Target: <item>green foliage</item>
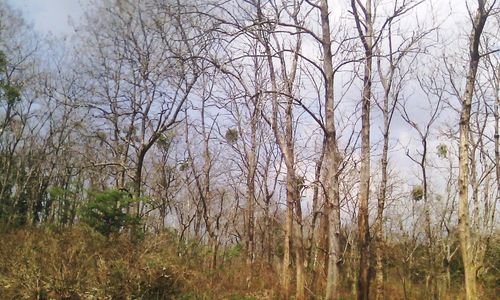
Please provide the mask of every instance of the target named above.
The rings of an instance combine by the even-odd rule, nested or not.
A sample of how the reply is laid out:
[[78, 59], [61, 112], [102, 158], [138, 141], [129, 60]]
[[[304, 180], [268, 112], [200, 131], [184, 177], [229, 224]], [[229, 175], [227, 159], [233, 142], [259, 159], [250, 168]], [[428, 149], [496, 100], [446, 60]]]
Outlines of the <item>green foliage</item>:
[[107, 134], [105, 132], [101, 131], [97, 131], [96, 134], [97, 138], [101, 140], [106, 140], [107, 138]]
[[180, 162], [179, 165], [179, 171], [186, 171], [189, 167], [190, 166], [189, 162], [185, 161], [184, 162]]
[[140, 224], [140, 218], [131, 215], [126, 212], [126, 210], [134, 201], [129, 194], [123, 191], [113, 190], [109, 190], [94, 195], [85, 206], [81, 209], [81, 220], [100, 233], [108, 237], [119, 232], [123, 229], [138, 225]]
[[411, 192], [411, 196], [413, 200], [418, 201], [422, 199], [424, 195], [424, 190], [422, 186], [420, 185], [416, 185], [418, 186], [414, 186]]
[[8, 84], [2, 84], [2, 88], [4, 89], [4, 96], [9, 104], [12, 104], [20, 99], [20, 93], [17, 87], [12, 86]]
[[484, 282], [485, 286], [493, 290], [500, 288], [500, 235], [498, 231], [493, 235], [490, 245], [487, 249], [485, 255], [484, 264], [484, 268], [480, 270], [480, 275], [479, 277], [482, 282]]
[[[19, 87], [14, 86], [7, 80], [3, 78], [0, 78], [0, 92], [2, 93], [1, 98], [5, 99], [10, 106], [20, 99], [20, 91]], [[7, 60], [5, 55], [1, 50], [0, 52], [0, 72], [4, 72], [6, 69], [7, 64]]]
[[437, 153], [438, 157], [442, 158], [446, 158], [448, 154], [448, 149], [447, 145], [443, 144], [439, 144], [436, 148], [437, 149]]
[[69, 191], [57, 186], [49, 189], [49, 194], [51, 198], [55, 198], [64, 197], [69, 193]]
[[238, 130], [235, 128], [229, 128], [226, 132], [225, 137], [228, 143], [232, 144], [236, 143], [239, 137]]
[[172, 136], [165, 134], [161, 134], [158, 139], [157, 144], [159, 148], [165, 151], [168, 151], [171, 147], [173, 140], [173, 136]]
[[226, 254], [227, 258], [229, 258], [238, 257], [241, 253], [243, 249], [243, 248], [241, 244], [236, 244], [230, 248], [227, 252]]
[[6, 71], [5, 70], [5, 68], [7, 63], [5, 55], [1, 50], [0, 52], [0, 72]]
[[306, 187], [305, 182], [306, 184], [306, 180], [305, 176], [296, 176], [297, 188], [300, 190], [304, 189]]
[[48, 189], [48, 193], [51, 205], [56, 205], [58, 208], [58, 217], [60, 225], [64, 225], [68, 224], [72, 222], [76, 213], [76, 205], [73, 203], [78, 196], [78, 190], [76, 190], [79, 183], [77, 182], [71, 182], [67, 184], [67, 189], [59, 186], [54, 186]]

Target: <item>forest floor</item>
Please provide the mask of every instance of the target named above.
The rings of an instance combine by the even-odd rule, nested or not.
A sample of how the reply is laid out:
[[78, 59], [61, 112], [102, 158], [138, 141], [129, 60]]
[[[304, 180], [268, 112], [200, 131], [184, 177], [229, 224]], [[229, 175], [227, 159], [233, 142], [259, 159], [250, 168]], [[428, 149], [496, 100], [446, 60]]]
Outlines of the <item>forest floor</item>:
[[204, 248], [193, 245], [184, 245], [182, 250], [171, 233], [147, 236], [134, 242], [126, 235], [108, 239], [84, 227], [76, 227], [72, 229], [57, 230], [51, 229], [19, 229], [0, 234], [0, 299], [235, 299], [275, 299], [278, 282], [276, 276], [271, 270], [257, 269], [258, 280], [252, 280], [252, 287], [247, 287], [247, 273], [244, 266], [239, 264], [239, 249], [227, 252], [224, 263], [214, 270], [207, 267], [210, 255]]
[[[112, 238], [106, 238], [87, 227], [74, 227], [70, 229], [39, 228], [35, 229], [18, 229], [0, 233], [0, 299], [174, 299], [220, 299], [239, 300], [262, 299], [279, 299], [279, 275], [265, 264], [256, 263], [250, 285], [249, 272], [241, 248], [234, 248], [225, 251], [219, 258], [219, 266], [214, 269], [208, 268], [211, 254], [205, 248], [195, 245], [179, 244], [172, 232], [145, 236], [133, 242], [126, 234]], [[386, 289], [387, 299], [405, 299], [404, 294], [398, 282], [388, 282]], [[407, 299], [425, 299], [420, 296], [425, 287], [413, 285]], [[460, 299], [461, 291], [449, 294], [449, 299]], [[345, 291], [343, 299], [351, 299], [350, 294]]]

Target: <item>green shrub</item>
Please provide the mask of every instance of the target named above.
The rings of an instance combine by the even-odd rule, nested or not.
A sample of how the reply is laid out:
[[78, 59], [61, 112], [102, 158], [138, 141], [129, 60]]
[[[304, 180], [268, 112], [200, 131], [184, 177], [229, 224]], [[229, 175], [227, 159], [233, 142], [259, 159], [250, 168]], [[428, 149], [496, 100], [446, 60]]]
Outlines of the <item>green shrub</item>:
[[93, 195], [87, 204], [82, 209], [80, 213], [80, 217], [82, 221], [103, 235], [108, 237], [113, 234], [119, 233], [123, 229], [140, 225], [140, 218], [127, 213], [127, 209], [134, 201], [130, 195], [124, 191], [110, 190]]

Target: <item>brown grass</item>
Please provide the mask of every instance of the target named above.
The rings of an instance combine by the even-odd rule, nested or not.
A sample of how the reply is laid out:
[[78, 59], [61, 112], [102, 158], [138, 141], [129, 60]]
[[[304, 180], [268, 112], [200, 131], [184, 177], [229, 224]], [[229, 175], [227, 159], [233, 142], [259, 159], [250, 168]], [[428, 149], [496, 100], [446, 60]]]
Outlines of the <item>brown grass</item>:
[[254, 270], [254, 278], [249, 287], [247, 284], [248, 270], [240, 258], [227, 259], [223, 265], [212, 271], [205, 266], [206, 251], [202, 248], [191, 250], [189, 255], [178, 256], [178, 246], [170, 234], [147, 236], [134, 244], [127, 236], [118, 237], [108, 240], [84, 227], [56, 231], [45, 229], [22, 229], [5, 233], [0, 236], [0, 291], [1, 299], [266, 299], [272, 299], [277, 285], [275, 274], [268, 268], [260, 267]]
[[[219, 266], [215, 269], [208, 268], [211, 255], [207, 248], [194, 244], [179, 244], [175, 235], [167, 232], [155, 235], [147, 235], [134, 243], [127, 235], [107, 239], [86, 227], [75, 227], [70, 229], [59, 230], [49, 229], [19, 229], [0, 234], [0, 299], [175, 299], [179, 300], [194, 299], [222, 299], [239, 300], [262, 299], [280, 299], [279, 276], [273, 268], [264, 262], [256, 261], [253, 271], [248, 268], [240, 249], [227, 252], [219, 258]], [[386, 299], [405, 299], [401, 280], [391, 273], [386, 284]], [[412, 282], [407, 288], [407, 299], [426, 299], [426, 286], [420, 282]], [[463, 299], [463, 288], [455, 283], [452, 290], [443, 294], [444, 299]], [[498, 293], [498, 286], [484, 290], [482, 299], [494, 299]], [[351, 284], [346, 283], [340, 299], [353, 299]], [[252, 280], [248, 281], [251, 270], [253, 275]]]

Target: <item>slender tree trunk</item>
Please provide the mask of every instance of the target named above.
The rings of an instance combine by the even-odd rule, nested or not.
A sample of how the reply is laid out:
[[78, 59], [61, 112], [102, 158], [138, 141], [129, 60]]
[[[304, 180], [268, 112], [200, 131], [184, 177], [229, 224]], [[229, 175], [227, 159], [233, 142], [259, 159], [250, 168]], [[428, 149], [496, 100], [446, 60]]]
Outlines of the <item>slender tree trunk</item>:
[[269, 164], [270, 156], [267, 157], [266, 165], [263, 176], [264, 191], [265, 207], [264, 213], [265, 223], [265, 228], [268, 230], [264, 230], [263, 235], [264, 235], [263, 240], [264, 240], [263, 245], [263, 252], [262, 254], [266, 259], [268, 266], [271, 267], [272, 265], [272, 232], [271, 228], [272, 224], [271, 211], [271, 202], [272, 194], [269, 190], [267, 184], [269, 179], [268, 176], [269, 172], [269, 168], [270, 162]]
[[247, 229], [246, 262], [250, 276], [247, 279], [247, 285], [250, 285], [253, 273], [253, 266], [255, 255], [255, 229], [254, 212], [255, 190], [256, 157], [257, 139], [256, 137], [257, 133], [257, 118], [259, 114], [257, 114], [257, 107], [254, 107], [255, 111], [251, 117], [251, 142], [250, 148], [247, 154], [248, 160], [247, 189], [247, 194], [248, 224]]
[[[488, 16], [491, 9], [486, 10], [484, 0], [478, 0], [478, 8], [473, 18], [473, 28], [470, 37], [470, 42], [469, 63], [464, 96], [462, 100], [462, 106], [459, 125], [460, 129], [459, 154], [459, 175], [458, 179], [459, 197], [459, 218], [458, 227], [461, 253], [464, 267], [466, 298], [468, 300], [473, 300], [478, 299], [476, 277], [476, 273], [477, 269], [474, 257], [473, 242], [469, 213], [469, 197], [468, 193], [469, 183], [469, 142], [470, 126], [471, 108], [478, 67], [480, 59], [479, 48], [481, 35]], [[492, 7], [497, 2], [493, 1]]]
[[209, 145], [209, 135], [206, 130], [205, 123], [205, 103], [204, 101], [201, 111], [201, 121], [203, 141], [204, 148], [203, 155], [203, 180], [201, 190], [201, 196], [204, 220], [209, 239], [209, 244], [212, 250], [212, 258], [210, 264], [210, 269], [216, 269], [217, 263], [218, 239], [210, 216], [210, 212], [212, 204], [211, 177], [212, 161], [212, 157]]
[[388, 167], [388, 155], [389, 145], [390, 127], [398, 96], [396, 95], [392, 108], [389, 107], [390, 93], [392, 88], [392, 84], [396, 67], [395, 66], [392, 54], [392, 37], [389, 36], [389, 53], [390, 68], [387, 76], [383, 75], [381, 64], [381, 58], [377, 58], [379, 76], [384, 90], [384, 95], [382, 109], [384, 123], [383, 132], [383, 146], [382, 155], [380, 160], [381, 164], [381, 179], [377, 201], [377, 214], [375, 230], [375, 269], [376, 291], [376, 299], [380, 300], [384, 299], [384, 266], [383, 262], [384, 228], [384, 217], [385, 203], [387, 195]]
[[[327, 180], [328, 198], [326, 205], [330, 206], [328, 210], [329, 225], [329, 229], [328, 233], [329, 237], [328, 254], [328, 260], [327, 283], [325, 294], [325, 299], [338, 299], [340, 295], [340, 264], [341, 258], [340, 235], [340, 210], [338, 181], [337, 168], [337, 163], [331, 161], [336, 159], [336, 150], [327, 150], [328, 156], [326, 159], [327, 164], [333, 169], [327, 169], [325, 173], [330, 175]], [[335, 145], [329, 144], [326, 149], [337, 146]]]
[[[364, 20], [361, 20], [357, 7], [357, 1], [352, 0], [351, 4], [355, 18], [359, 36], [362, 42], [364, 48], [365, 54], [364, 75], [363, 80], [361, 128], [361, 161], [360, 174], [359, 197], [358, 227], [359, 257], [358, 292], [358, 299], [368, 299], [369, 293], [370, 239], [368, 206], [370, 183], [370, 113], [372, 86], [372, 69], [373, 47], [373, 33], [372, 4], [372, 0], [366, 0], [363, 10]], [[365, 33], [362, 28], [365, 28]]]
[[142, 173], [144, 161], [146, 153], [146, 151], [141, 150], [139, 151], [137, 165], [135, 170], [134, 181], [134, 197], [136, 197], [136, 199], [137, 203], [135, 205], [134, 212], [138, 217], [140, 213], [139, 208], [139, 203], [140, 203], [138, 199], [141, 197], [142, 181]]
[[[328, 250], [330, 238], [329, 237], [329, 229], [330, 227], [329, 222], [329, 217], [331, 213], [331, 208], [326, 197], [326, 191], [323, 191], [324, 194], [323, 199], [323, 209], [320, 216], [320, 220], [317, 245], [318, 251], [317, 257], [318, 262], [317, 277], [313, 283], [317, 295], [322, 293], [327, 291], [320, 288], [327, 276], [328, 270], [329, 251]], [[326, 177], [323, 173], [323, 177], [326, 178]], [[324, 190], [324, 187], [321, 188]]]
[[[303, 231], [301, 205], [300, 196], [298, 188], [298, 180], [295, 171], [294, 134], [293, 136], [293, 100], [291, 96], [291, 87], [288, 88], [289, 95], [285, 112], [285, 125], [284, 146], [281, 142], [281, 147], [282, 151], [285, 155], [285, 162], [287, 169], [287, 211], [286, 228], [289, 238], [288, 244], [289, 250], [289, 265], [290, 263], [290, 255], [292, 247], [295, 247], [296, 265], [296, 299], [301, 300], [305, 299], [305, 282], [304, 259]], [[294, 231], [293, 225], [294, 215], [295, 208], [295, 217], [297, 224]], [[277, 134], [277, 125], [276, 123], [274, 129]], [[283, 65], [282, 68], [287, 67]]]
[[499, 129], [500, 123], [500, 64], [499, 64], [496, 71], [497, 71], [495, 87], [496, 100], [494, 106], [495, 132], [494, 130], [495, 154], [495, 162], [496, 166], [495, 171], [496, 171], [497, 191], [497, 199], [500, 199], [500, 127]]
[[[281, 71], [284, 82], [285, 80], [286, 104], [284, 113], [285, 121], [285, 127], [283, 132], [278, 124], [279, 120], [279, 94], [284, 93], [278, 86], [271, 48], [270, 41], [270, 37], [273, 33], [262, 31], [261, 41], [265, 51], [271, 84], [272, 94], [272, 118], [269, 122], [273, 131], [276, 141], [284, 158], [285, 163], [287, 170], [286, 187], [287, 193], [287, 201], [285, 229], [282, 286], [285, 299], [290, 299], [291, 267], [291, 258], [292, 244], [295, 248], [296, 262], [296, 299], [299, 300], [305, 299], [304, 245], [303, 242], [303, 231], [301, 205], [297, 179], [295, 171], [294, 136], [293, 121], [293, 83], [295, 79], [301, 42], [300, 35], [298, 31], [297, 43], [293, 60], [292, 65], [288, 67], [285, 63], [285, 58], [280, 50], [277, 53], [281, 63]], [[257, 3], [257, 18], [261, 23], [263, 16], [260, 0]], [[294, 234], [293, 224], [294, 214], [294, 208], [296, 212], [297, 227]]]
[[389, 124], [387, 115], [388, 111], [388, 105], [384, 104], [385, 109], [384, 114], [384, 136], [383, 149], [381, 161], [381, 171], [382, 175], [377, 202], [377, 217], [376, 232], [375, 267], [376, 293], [376, 299], [379, 300], [384, 299], [384, 274], [383, 257], [384, 229], [383, 231], [384, 223], [384, 217], [385, 201], [387, 192], [388, 162], [389, 131]]
[[293, 221], [293, 201], [294, 197], [293, 184], [289, 171], [287, 171], [287, 183], [286, 187], [287, 193], [287, 204], [286, 213], [285, 228], [284, 247], [283, 268], [282, 273], [283, 275], [282, 280], [282, 284], [284, 291], [284, 295], [285, 299], [290, 299], [291, 268], [291, 259], [292, 243]]
[[[263, 42], [264, 47], [266, 52], [266, 56], [270, 75], [273, 94], [272, 95], [272, 115], [271, 126], [281, 152], [284, 158], [287, 169], [286, 188], [286, 214], [285, 227], [284, 248], [282, 278], [282, 283], [283, 295], [285, 299], [290, 299], [291, 267], [291, 255], [293, 236], [293, 211], [296, 200], [296, 185], [297, 183], [294, 170], [293, 136], [283, 136], [280, 131], [278, 124], [278, 87], [271, 49], [266, 37]], [[285, 135], [288, 133], [293, 133], [293, 129], [292, 125], [293, 119], [291, 107], [288, 103], [285, 115]], [[262, 15], [260, 3], [258, 5], [258, 19], [260, 20]], [[290, 102], [291, 98], [286, 100]]]
[[[291, 188], [292, 189], [295, 209], [295, 219], [297, 223], [295, 227], [294, 238], [294, 242], [296, 262], [296, 300], [305, 300], [305, 286], [306, 282], [305, 278], [304, 261], [305, 253], [303, 233], [302, 212], [301, 207], [300, 194], [297, 183], [297, 178], [294, 171], [286, 177], [290, 179]], [[293, 218], [293, 211], [292, 216]]]
[[428, 191], [427, 166], [427, 134], [422, 139], [422, 144], [423, 148], [420, 162], [420, 166], [422, 174], [423, 188], [423, 196], [424, 210], [425, 232], [427, 239], [427, 245], [426, 249], [427, 255], [427, 264], [426, 287], [426, 291], [427, 297], [433, 299], [437, 299], [437, 281], [435, 259], [434, 257], [435, 253], [435, 248], [431, 225], [431, 212], [430, 214], [431, 205], [429, 204]]
[[325, 171], [324, 177], [325, 193], [325, 217], [328, 221], [324, 224], [329, 226], [325, 233], [328, 234], [328, 253], [327, 284], [325, 292], [325, 299], [338, 299], [340, 290], [340, 212], [339, 193], [338, 170], [338, 148], [336, 139], [334, 95], [334, 75], [332, 57], [329, 15], [329, 8], [327, 0], [321, 0], [321, 7], [322, 44], [323, 54], [323, 69], [326, 78], [325, 87], [325, 140], [324, 155], [325, 161], [324, 165]]
[[[313, 190], [313, 214], [309, 239], [309, 244], [308, 263], [312, 273], [311, 278], [313, 295], [320, 295], [319, 284], [319, 276], [322, 272], [322, 267], [319, 263], [319, 255], [323, 250], [320, 245], [320, 241], [324, 239], [322, 232], [320, 227], [320, 232], [316, 235], [318, 219], [322, 220], [323, 218], [320, 209], [320, 185], [325, 148], [324, 144], [323, 144], [320, 157], [316, 163], [315, 174], [315, 182]], [[320, 221], [320, 226], [323, 224]]]

